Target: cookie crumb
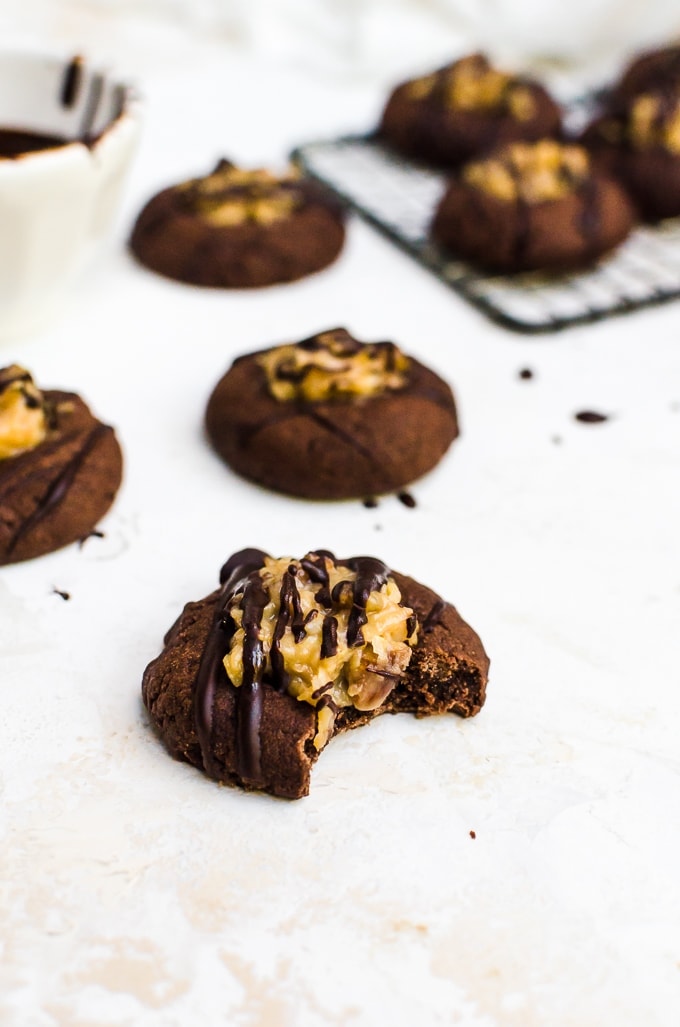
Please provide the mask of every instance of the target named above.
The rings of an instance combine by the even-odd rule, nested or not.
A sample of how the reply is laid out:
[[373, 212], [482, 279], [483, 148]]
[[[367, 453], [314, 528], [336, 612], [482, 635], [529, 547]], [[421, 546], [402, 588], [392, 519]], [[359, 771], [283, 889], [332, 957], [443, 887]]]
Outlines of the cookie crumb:
[[474, 840], [475, 838], [476, 840], [476, 833], [474, 830], [470, 830], [469, 833], [470, 838]]
[[378, 500], [374, 497], [366, 497], [363, 501], [363, 506], [369, 509], [375, 509], [378, 505]]
[[578, 422], [589, 424], [595, 424], [604, 422], [608, 420], [608, 415], [603, 414], [595, 411], [588, 410], [584, 410], [575, 414], [574, 417]]
[[534, 378], [534, 372], [529, 368], [524, 367], [518, 372], [518, 377], [523, 380], [528, 380]]
[[71, 597], [70, 593], [59, 589], [53, 586], [53, 593], [61, 597], [64, 601], [68, 601]]
[[398, 498], [401, 503], [408, 508], [412, 509], [416, 507], [417, 505], [415, 498], [409, 493], [405, 491], [401, 491], [403, 492], [398, 493]]

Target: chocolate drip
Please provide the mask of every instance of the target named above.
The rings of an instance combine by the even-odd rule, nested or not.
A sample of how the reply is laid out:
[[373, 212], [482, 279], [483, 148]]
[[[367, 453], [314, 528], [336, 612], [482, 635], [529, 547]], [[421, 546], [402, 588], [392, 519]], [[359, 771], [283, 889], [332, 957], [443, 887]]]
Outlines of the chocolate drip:
[[250, 574], [246, 582], [241, 602], [243, 635], [243, 678], [241, 686], [237, 690], [236, 717], [237, 767], [240, 778], [259, 786], [264, 783], [262, 778], [260, 728], [262, 709], [262, 697], [261, 690], [266, 658], [260, 634], [260, 627], [264, 611], [269, 599], [259, 574], [255, 572]]
[[7, 548], [8, 553], [12, 553], [20, 540], [27, 534], [56, 506], [63, 500], [85, 460], [101, 438], [114, 430], [110, 426], [98, 424], [87, 436], [83, 445], [65, 466], [44, 495], [31, 515], [24, 520], [19, 526]]
[[509, 160], [507, 167], [516, 185], [516, 202], [515, 206], [516, 216], [516, 232], [513, 251], [513, 263], [519, 267], [523, 266], [529, 245], [531, 230], [531, 216], [529, 203], [522, 195], [522, 183], [520, 170]]
[[326, 417], [313, 408], [308, 408], [307, 414], [310, 418], [330, 433], [338, 437], [357, 452], [361, 454], [367, 461], [375, 465], [378, 463], [375, 456], [369, 448], [363, 445], [361, 441], [354, 435], [342, 428], [332, 420]]
[[68, 109], [73, 107], [76, 104], [82, 83], [84, 62], [82, 55], [76, 55], [65, 68], [61, 84], [60, 99], [61, 106]]
[[295, 642], [300, 642], [305, 633], [305, 620], [303, 614], [295, 576], [290, 569], [283, 574], [279, 598], [279, 609], [273, 635], [270, 654], [272, 673], [272, 684], [281, 692], [285, 691], [288, 685], [289, 677], [285, 669], [283, 656], [279, 647], [287, 627], [290, 626]]
[[262, 568], [267, 554], [262, 550], [254, 548], [246, 548], [232, 555], [226, 563], [221, 568], [219, 579], [221, 584], [233, 594], [237, 591], [240, 584], [245, 582], [249, 574]]
[[[219, 777], [213, 754], [214, 705], [218, 689], [229, 683], [223, 663], [236, 627], [229, 612], [236, 601], [242, 610], [243, 646], [243, 682], [236, 690], [236, 768], [242, 781], [255, 787], [265, 786], [262, 770], [260, 732], [263, 704], [263, 681], [266, 664], [266, 655], [260, 632], [264, 611], [270, 600], [259, 573], [264, 564], [266, 554], [256, 549], [245, 549], [231, 557], [221, 570], [220, 579], [222, 585], [196, 678], [193, 696], [194, 717], [205, 771], [211, 776]], [[282, 576], [279, 606], [270, 652], [271, 678], [268, 683], [282, 692], [286, 690], [288, 678], [279, 645], [289, 626], [297, 643], [304, 637], [306, 626], [319, 611], [313, 610], [303, 616], [295, 565], [291, 565]], [[371, 557], [356, 557], [343, 563], [356, 573], [356, 581], [338, 583], [352, 591], [352, 607], [348, 619], [347, 642], [351, 647], [363, 644], [362, 627], [367, 622], [366, 605], [371, 592], [382, 588], [388, 580], [389, 570], [381, 561]], [[332, 607], [326, 558], [336, 563], [334, 555], [326, 550], [316, 550], [300, 562], [311, 581], [320, 585], [315, 598], [327, 598], [326, 608]], [[337, 619], [329, 613], [325, 615], [322, 628], [321, 658], [328, 658], [337, 652]], [[330, 681], [314, 693], [314, 698], [320, 698], [317, 709], [326, 706], [337, 712], [337, 706], [324, 694], [333, 686]]]
[[597, 180], [590, 174], [584, 181], [579, 191], [583, 205], [580, 217], [580, 230], [588, 249], [598, 245], [601, 223], [599, 204], [599, 192]]
[[327, 550], [318, 550], [309, 554], [309, 558], [302, 559], [301, 565], [312, 582], [321, 586], [315, 594], [315, 601], [328, 610], [332, 605], [331, 596], [329, 590], [329, 576], [325, 561], [325, 557], [336, 563], [334, 554]]
[[[194, 685], [193, 698], [194, 718], [205, 771], [212, 777], [219, 776], [214, 764], [212, 740], [215, 696], [218, 688], [229, 683], [223, 662], [236, 626], [227, 612], [235, 594], [246, 586], [249, 575], [263, 566], [266, 553], [257, 549], [245, 549], [234, 554], [223, 566], [220, 573], [222, 590], [216, 606], [212, 624], [208, 634]], [[258, 727], [261, 709], [258, 705], [259, 696], [250, 694], [243, 701], [244, 713], [241, 709], [243, 687], [237, 690], [237, 745], [239, 766], [245, 768], [248, 756], [256, 749], [252, 744], [252, 726], [255, 722]], [[242, 744], [240, 740], [245, 735], [247, 744]]]
[[[315, 408], [318, 404], [303, 402], [295, 404], [288, 402], [280, 402], [276, 404], [280, 409], [256, 423], [240, 425], [238, 429], [238, 446], [245, 448], [258, 433], [270, 427], [276, 426], [303, 414], [312, 418], [326, 430], [340, 437], [374, 465], [379, 466], [375, 455], [352, 435], [339, 429], [331, 420], [317, 413]], [[436, 388], [422, 381], [422, 372], [417, 372], [416, 378], [410, 373], [403, 390], [410, 396], [421, 398], [451, 413], [451, 393], [442, 388]]]
[[440, 599], [432, 607], [428, 613], [422, 625], [423, 633], [430, 633], [437, 626], [441, 623], [441, 617], [447, 605], [445, 601]]
[[353, 586], [353, 604], [349, 615], [347, 629], [347, 644], [351, 649], [364, 643], [362, 628], [367, 621], [366, 605], [371, 592], [378, 590], [387, 583], [389, 571], [385, 564], [373, 557], [356, 557], [343, 562], [356, 573], [356, 579]]
[[336, 655], [338, 646], [337, 637], [337, 631], [338, 623], [336, 618], [331, 615], [327, 615], [324, 619], [322, 629], [322, 641], [320, 655], [322, 659], [328, 658]]
[[11, 365], [0, 370], [0, 395], [11, 387], [19, 383], [23, 385], [32, 384], [32, 378], [30, 373], [21, 368], [17, 365]]

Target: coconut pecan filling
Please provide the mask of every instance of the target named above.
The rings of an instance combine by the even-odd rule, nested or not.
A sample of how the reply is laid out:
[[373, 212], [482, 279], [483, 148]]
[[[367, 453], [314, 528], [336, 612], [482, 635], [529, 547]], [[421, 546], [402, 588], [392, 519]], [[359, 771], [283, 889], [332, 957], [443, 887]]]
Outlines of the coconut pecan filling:
[[215, 227], [227, 227], [249, 223], [269, 224], [288, 217], [303, 201], [302, 193], [297, 186], [298, 176], [293, 172], [283, 177], [278, 177], [264, 169], [241, 169], [226, 161], [221, 161], [210, 175], [185, 182], [179, 188], [184, 201], [190, 210]]
[[315, 402], [345, 397], [369, 397], [406, 387], [410, 360], [391, 342], [364, 344], [355, 339], [345, 329], [334, 329], [298, 343], [277, 347], [262, 354], [258, 359], [265, 372], [269, 393], [278, 400]]
[[407, 93], [410, 99], [419, 100], [431, 97], [451, 109], [474, 111], [505, 111], [518, 121], [527, 121], [535, 115], [535, 102], [529, 88], [514, 76], [491, 67], [483, 55], [471, 55], [440, 71], [414, 80], [408, 84]]
[[558, 200], [576, 191], [586, 180], [590, 172], [589, 158], [584, 148], [576, 145], [564, 145], [551, 140], [543, 140], [537, 143], [514, 143], [495, 156], [466, 165], [462, 174], [463, 181], [470, 185], [499, 199], [510, 202], [521, 200], [530, 204]]
[[48, 428], [47, 406], [41, 392], [37, 389], [29, 372], [16, 364], [0, 369], [0, 460], [10, 458], [36, 447], [45, 439]]
[[302, 560], [264, 557], [263, 566], [238, 582], [226, 604], [225, 615], [231, 620], [233, 631], [223, 663], [230, 681], [238, 689], [260, 679], [316, 708], [317, 722], [314, 745], [319, 751], [329, 739], [339, 708], [352, 706], [361, 711], [375, 710], [384, 702], [408, 666], [417, 636], [417, 620], [412, 610], [402, 605], [400, 590], [384, 564], [371, 557], [359, 557], [340, 563], [326, 550], [310, 552]]
[[660, 147], [675, 155], [680, 155], [680, 96], [667, 97], [663, 95], [642, 94], [634, 102], [631, 108], [628, 129], [629, 138], [634, 148], [642, 150]]

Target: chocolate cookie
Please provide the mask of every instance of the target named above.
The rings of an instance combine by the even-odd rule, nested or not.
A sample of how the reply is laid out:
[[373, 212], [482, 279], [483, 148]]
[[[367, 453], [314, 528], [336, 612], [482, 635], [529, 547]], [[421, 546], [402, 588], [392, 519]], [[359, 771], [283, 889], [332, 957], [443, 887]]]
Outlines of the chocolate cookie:
[[467, 164], [450, 184], [436, 212], [431, 228], [432, 238], [457, 255], [488, 269], [509, 272], [535, 270], [562, 271], [586, 267], [623, 241], [629, 233], [635, 221], [633, 208], [624, 190], [612, 179], [592, 168], [587, 152], [582, 147], [545, 140], [534, 144], [514, 143], [484, 159]]
[[230, 467], [245, 477], [274, 490], [309, 499], [340, 499], [371, 496], [398, 489], [426, 473], [438, 462], [458, 433], [455, 404], [449, 386], [427, 367], [401, 353], [393, 343], [361, 344], [344, 329], [333, 329], [299, 342], [243, 356], [236, 360], [212, 392], [206, 411], [206, 430], [215, 449]]
[[26, 560], [50, 552], [87, 536], [110, 507], [121, 481], [122, 457], [113, 429], [96, 419], [78, 395], [58, 390], [38, 391], [28, 371], [15, 365], [0, 370], [0, 565]]
[[293, 173], [279, 178], [265, 170], [243, 170], [222, 159], [211, 174], [166, 189], [152, 198], [139, 215], [130, 240], [130, 248], [139, 261], [150, 269], [173, 279], [196, 285], [226, 288], [251, 288], [292, 281], [325, 268], [338, 257], [344, 242], [344, 217], [340, 205], [320, 186]]
[[221, 570], [221, 588], [198, 602], [189, 603], [166, 636], [163, 652], [146, 667], [141, 691], [152, 722], [173, 757], [187, 761], [222, 783], [294, 799], [308, 794], [311, 767], [331, 737], [386, 713], [409, 712], [419, 716], [450, 712], [466, 717], [476, 714], [484, 703], [489, 660], [478, 637], [452, 606], [423, 585], [387, 569], [379, 560], [366, 556], [339, 561], [327, 550], [311, 552], [301, 559], [274, 559], [254, 548], [234, 554]]
[[676, 45], [642, 52], [626, 67], [620, 79], [609, 92], [607, 103], [612, 107], [620, 107], [643, 93], [664, 91], [677, 94], [680, 89], [680, 46]]
[[505, 73], [492, 67], [484, 55], [475, 54], [463, 58], [428, 75], [401, 84], [392, 92], [383, 113], [378, 133], [393, 147], [409, 157], [450, 167], [454, 167], [490, 149], [515, 140], [535, 140], [560, 133], [561, 127], [561, 110], [541, 85], [530, 79]]
[[642, 216], [651, 221], [680, 214], [680, 48], [674, 47], [644, 55], [632, 64], [604, 102], [603, 110], [584, 132], [582, 142], [591, 151], [598, 166], [618, 178], [630, 194]]

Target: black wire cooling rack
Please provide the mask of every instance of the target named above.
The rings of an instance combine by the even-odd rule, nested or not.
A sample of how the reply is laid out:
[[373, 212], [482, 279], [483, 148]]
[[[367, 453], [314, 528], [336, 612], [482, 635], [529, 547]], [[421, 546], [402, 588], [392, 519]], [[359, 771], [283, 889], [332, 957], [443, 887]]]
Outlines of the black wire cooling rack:
[[334, 140], [304, 144], [292, 152], [292, 160], [312, 177], [329, 187], [336, 195], [497, 324], [521, 333], [549, 333], [680, 298], [680, 218], [650, 227], [638, 227], [619, 249], [592, 269], [582, 272], [549, 277], [535, 273], [511, 275], [488, 274], [448, 255], [428, 239], [428, 226], [445, 187], [445, 176], [396, 156], [374, 136], [349, 136]]

